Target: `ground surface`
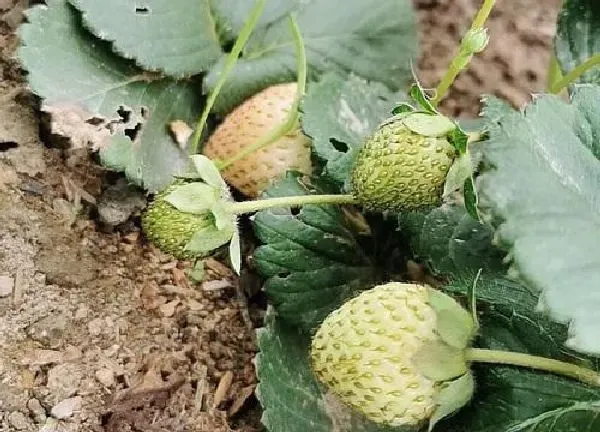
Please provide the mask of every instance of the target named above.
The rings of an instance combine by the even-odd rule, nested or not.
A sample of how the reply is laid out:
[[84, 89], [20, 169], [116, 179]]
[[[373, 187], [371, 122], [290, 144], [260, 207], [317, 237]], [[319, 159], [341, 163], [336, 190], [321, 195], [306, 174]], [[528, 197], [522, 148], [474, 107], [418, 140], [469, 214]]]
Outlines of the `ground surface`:
[[[133, 223], [111, 232], [95, 222], [98, 204], [103, 208], [110, 177], [90, 162], [87, 155], [45, 146], [40, 139], [40, 118], [36, 111], [37, 101], [26, 92], [17, 64], [10, 58], [17, 43], [13, 33], [25, 1], [0, 0], [0, 431], [229, 431], [258, 431], [260, 411], [253, 395], [255, 376], [252, 362], [255, 352], [252, 325], [258, 325], [260, 316], [251, 308], [253, 320], [249, 318], [237, 280], [227, 268], [215, 260], [208, 261], [205, 282], [193, 286], [185, 276], [185, 263], [178, 263], [145, 244]], [[519, 105], [544, 87], [558, 1], [501, 0], [489, 24], [492, 41], [487, 51], [476, 58], [470, 70], [460, 78], [443, 108], [450, 114], [477, 114], [480, 94], [493, 92]], [[417, 0], [423, 30], [420, 75], [425, 86], [435, 86], [480, 1], [460, 0]]]

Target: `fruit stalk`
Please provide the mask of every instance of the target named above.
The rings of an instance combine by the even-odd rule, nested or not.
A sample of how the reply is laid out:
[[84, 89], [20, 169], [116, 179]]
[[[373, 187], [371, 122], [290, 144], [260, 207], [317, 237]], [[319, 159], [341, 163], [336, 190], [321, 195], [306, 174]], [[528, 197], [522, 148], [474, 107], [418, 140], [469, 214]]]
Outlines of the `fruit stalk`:
[[311, 204], [355, 204], [357, 200], [351, 195], [346, 195], [334, 194], [328, 195], [309, 195], [281, 197], [239, 202], [232, 202], [227, 204], [227, 208], [232, 214], [239, 215], [272, 208], [283, 207], [291, 207], [293, 208]]
[[585, 73], [594, 67], [600, 65], [600, 54], [596, 54], [588, 59], [583, 63], [578, 66], [571, 71], [561, 79], [551, 85], [549, 89], [550, 93], [557, 94], [561, 92], [565, 88], [576, 81], [580, 77]]
[[[474, 52], [468, 49], [469, 39], [464, 37], [458, 52], [451, 62], [446, 72], [436, 89], [436, 93], [431, 102], [433, 106], [437, 106], [441, 100], [445, 97], [449, 89], [461, 71], [465, 69], [469, 62]], [[495, 4], [495, 0], [485, 0], [476, 16], [469, 31], [473, 33], [482, 30], [485, 23], [491, 12]]]
[[222, 87], [226, 80], [229, 73], [239, 57], [241, 52], [248, 41], [257, 23], [261, 16], [267, 0], [257, 0], [251, 11], [250, 15], [240, 32], [227, 58], [225, 65], [217, 82], [213, 90], [208, 97], [206, 105], [198, 122], [191, 142], [189, 150], [190, 154], [197, 153], [201, 136], [210, 112]]
[[298, 67], [297, 76], [297, 94], [293, 104], [284, 122], [254, 143], [244, 148], [234, 156], [224, 161], [217, 162], [217, 165], [220, 170], [224, 169], [254, 152], [273, 143], [294, 129], [298, 120], [298, 110], [300, 102], [305, 93], [307, 72], [306, 53], [301, 33], [294, 14], [290, 14], [289, 19], [290, 29], [294, 37], [298, 59], [297, 62]]
[[563, 375], [593, 386], [600, 386], [600, 374], [590, 369], [585, 368], [569, 363], [547, 358], [535, 356], [523, 353], [475, 348], [470, 348], [466, 350], [465, 357], [467, 361], [483, 363], [498, 364], [527, 367], [534, 369]]

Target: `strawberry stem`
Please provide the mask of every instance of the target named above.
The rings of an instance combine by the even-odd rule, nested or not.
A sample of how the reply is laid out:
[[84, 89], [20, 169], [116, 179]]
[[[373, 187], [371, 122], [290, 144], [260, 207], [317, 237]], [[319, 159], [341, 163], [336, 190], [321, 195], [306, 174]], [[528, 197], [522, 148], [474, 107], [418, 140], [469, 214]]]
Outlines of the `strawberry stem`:
[[465, 356], [466, 360], [472, 362], [499, 364], [528, 367], [534, 369], [558, 374], [576, 379], [586, 384], [594, 386], [600, 386], [600, 374], [590, 369], [582, 367], [569, 363], [523, 353], [475, 348], [466, 349]]
[[473, 50], [473, 41], [470, 35], [474, 35], [482, 31], [485, 23], [490, 14], [496, 0], [484, 0], [483, 4], [477, 14], [468, 33], [462, 40], [458, 52], [452, 60], [446, 72], [436, 89], [435, 95], [431, 102], [434, 107], [438, 105], [441, 100], [445, 97], [449, 89], [461, 71], [467, 67], [474, 53], [483, 50], [485, 44], [479, 49]]
[[310, 195], [292, 196], [271, 198], [260, 200], [255, 200], [239, 202], [232, 202], [227, 204], [227, 209], [234, 214], [239, 215], [277, 207], [284, 208], [290, 207], [295, 208], [310, 204], [357, 204], [355, 198], [351, 195], [345, 195], [333, 194], [331, 195]]
[[596, 54], [588, 59], [583, 63], [578, 66], [571, 71], [561, 79], [552, 84], [549, 89], [550, 93], [557, 94], [561, 92], [565, 88], [572, 84], [585, 73], [594, 67], [600, 65], [600, 54]]
[[249, 39], [262, 13], [267, 0], [257, 0], [251, 11], [249, 18], [244, 24], [228, 56], [224, 67], [214, 88], [207, 98], [207, 103], [197, 124], [189, 149], [190, 154], [195, 154], [198, 150], [200, 139], [210, 113], [218, 95], [228, 76], [231, 70], [237, 61], [242, 51]]
[[302, 36], [294, 14], [290, 14], [289, 19], [290, 29], [293, 35], [296, 47], [297, 57], [297, 93], [293, 104], [284, 122], [252, 144], [246, 147], [232, 157], [222, 162], [217, 161], [217, 166], [222, 170], [252, 153], [265, 147], [273, 143], [292, 131], [297, 125], [299, 114], [298, 109], [305, 92], [307, 71], [307, 65], [306, 54]]

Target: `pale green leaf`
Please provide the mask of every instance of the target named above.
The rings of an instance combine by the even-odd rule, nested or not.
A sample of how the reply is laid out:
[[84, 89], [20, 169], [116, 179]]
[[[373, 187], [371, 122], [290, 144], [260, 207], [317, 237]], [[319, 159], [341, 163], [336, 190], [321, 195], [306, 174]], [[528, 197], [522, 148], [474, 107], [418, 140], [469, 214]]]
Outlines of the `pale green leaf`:
[[220, 172], [213, 161], [204, 155], [198, 154], [190, 156], [190, 158], [198, 175], [208, 184], [223, 191], [228, 190], [228, 186], [222, 177]]
[[420, 348], [413, 356], [411, 360], [413, 364], [420, 374], [434, 381], [440, 382], [449, 380], [464, 374], [467, 372], [467, 363], [464, 356], [464, 349], [460, 349], [452, 347], [440, 341], [429, 341], [424, 343]]
[[193, 213], [204, 213], [212, 208], [219, 198], [219, 190], [204, 183], [196, 182], [179, 185], [175, 188], [163, 199], [182, 212]]
[[[337, 205], [306, 205], [296, 213], [286, 208], [279, 208], [256, 213], [253, 223], [254, 231], [262, 244], [255, 252], [255, 260], [258, 272], [266, 278], [264, 289], [281, 317], [305, 329], [312, 329], [330, 312], [345, 300], [367, 287], [373, 280], [375, 270], [359, 245], [355, 233]], [[286, 177], [267, 191], [266, 197], [303, 195], [324, 192], [323, 186], [317, 182], [306, 183], [298, 173], [289, 173]]]
[[446, 135], [457, 127], [451, 120], [444, 116], [440, 115], [433, 115], [425, 113], [421, 113], [417, 112], [405, 117], [402, 122], [412, 131], [423, 136], [434, 137], [438, 137]]
[[[293, 39], [285, 14], [288, 10], [295, 12], [305, 45], [309, 70], [309, 77], [313, 78], [325, 72], [353, 73], [365, 79], [380, 82], [396, 90], [407, 84], [411, 77], [410, 62], [417, 59], [416, 18], [412, 2], [408, 0], [380, 0], [375, 3], [358, 0], [296, 0], [283, 2], [280, 7], [275, 7], [268, 19], [273, 19], [277, 14], [282, 16], [268, 26], [257, 29], [231, 73], [231, 77], [225, 85], [215, 107], [218, 112], [228, 111], [246, 98], [271, 84], [288, 81], [296, 81], [296, 57]], [[226, 58], [222, 58], [206, 77], [205, 91], [213, 90]], [[236, 5], [234, 26], [239, 28], [240, 16], [237, 11], [247, 10], [249, 0], [240, 0]], [[221, 7], [219, 16], [228, 15]]]
[[215, 226], [202, 228], [204, 229], [195, 233], [185, 247], [185, 250], [193, 253], [204, 254], [213, 251], [229, 242], [232, 238], [235, 232], [235, 230], [231, 227], [226, 227], [223, 229], [219, 229]]
[[346, 182], [355, 157], [365, 138], [375, 131], [379, 124], [392, 115], [392, 110], [402, 98], [393, 94], [379, 83], [369, 83], [356, 76], [344, 77], [334, 74], [328, 74], [318, 83], [311, 85], [303, 102], [302, 126], [305, 133], [313, 139], [313, 149], [317, 156], [325, 161], [324, 175], [340, 184]]
[[232, 267], [239, 276], [241, 269], [241, 263], [242, 259], [241, 254], [241, 248], [239, 231], [237, 227], [234, 227], [234, 231], [230, 243], [229, 250], [229, 254]]
[[473, 396], [475, 388], [475, 379], [470, 371], [455, 380], [442, 386], [436, 399], [437, 406], [430, 420], [429, 431], [431, 432], [436, 424], [442, 419], [452, 414], [462, 408], [469, 403]]
[[[108, 44], [98, 40], [82, 29], [77, 12], [63, 0], [48, 0], [46, 5], [35, 6], [27, 12], [28, 22], [20, 27], [19, 34], [23, 44], [18, 51], [18, 56], [28, 73], [27, 77], [30, 88], [43, 99], [43, 109], [55, 113], [59, 107], [65, 114], [84, 112], [86, 116], [80, 122], [100, 119], [104, 124], [108, 139], [98, 145], [103, 163], [112, 168], [125, 171], [130, 179], [154, 192], [171, 182], [173, 175], [184, 171], [187, 161], [186, 154], [169, 134], [168, 123], [178, 119], [191, 124], [200, 111], [200, 100], [194, 84], [190, 82], [178, 82], [167, 79], [154, 80], [142, 71], [126, 61], [113, 54]], [[135, 130], [136, 134], [134, 141], [126, 134]]]
[[175, 77], [182, 77], [196, 74], [206, 70], [218, 60], [222, 52], [208, 0], [179, 0], [175, 2], [160, 0], [146, 0], [142, 2], [133, 2], [114, 0], [68, 0], [81, 12], [84, 25], [92, 31], [99, 38], [112, 42], [114, 49], [124, 57], [133, 59], [146, 70], [158, 70]]
[[598, 107], [592, 112], [582, 113], [577, 106], [577, 100], [588, 92], [598, 93], [596, 88], [588, 86], [578, 89], [574, 95], [575, 104], [567, 104], [557, 97], [547, 96], [539, 97], [521, 113], [515, 113], [504, 117], [499, 128], [491, 131], [490, 141], [486, 143], [483, 154], [490, 167], [480, 178], [478, 186], [480, 196], [481, 208], [491, 216], [499, 237], [510, 250], [511, 256], [521, 278], [542, 292], [541, 300], [552, 318], [570, 324], [569, 346], [584, 352], [600, 354], [600, 339], [596, 336], [600, 324], [600, 242], [600, 164], [585, 142], [591, 135], [582, 132], [592, 131], [587, 119], [592, 115], [600, 115]]

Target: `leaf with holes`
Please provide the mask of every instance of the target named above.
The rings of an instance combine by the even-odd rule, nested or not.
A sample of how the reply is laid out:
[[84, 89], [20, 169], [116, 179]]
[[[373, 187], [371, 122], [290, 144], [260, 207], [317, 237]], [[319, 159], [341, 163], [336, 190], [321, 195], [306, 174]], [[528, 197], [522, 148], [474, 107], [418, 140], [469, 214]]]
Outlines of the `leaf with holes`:
[[488, 169], [481, 175], [478, 186], [482, 209], [493, 224], [503, 245], [509, 249], [514, 265], [522, 279], [541, 291], [540, 304], [554, 319], [570, 324], [571, 335], [568, 345], [583, 352], [600, 354], [600, 341], [597, 337], [597, 330], [600, 326], [600, 316], [596, 313], [600, 307], [600, 195], [598, 188], [600, 181], [600, 163], [594, 154], [595, 142], [599, 132], [597, 119], [600, 115], [599, 105], [586, 102], [598, 97], [600, 90], [596, 86], [587, 85], [574, 88], [572, 104], [553, 96], [540, 96], [522, 112], [515, 112], [502, 117], [499, 128], [490, 130], [490, 140], [482, 150]]
[[168, 79], [156, 79], [128, 62], [114, 55], [107, 44], [97, 40], [81, 27], [77, 13], [65, 0], [49, 0], [46, 5], [35, 6], [27, 12], [28, 20], [19, 30], [23, 45], [19, 48], [18, 55], [28, 73], [29, 86], [43, 99], [43, 109], [68, 120], [77, 114], [78, 126], [96, 125], [96, 136], [102, 141], [96, 145], [105, 164], [112, 168], [124, 171], [130, 179], [152, 191], [158, 190], [171, 181], [172, 175], [183, 170], [187, 162], [186, 154], [169, 134], [168, 124], [175, 120], [190, 122], [197, 116], [201, 108], [197, 90], [192, 82], [179, 82]]
[[[267, 279], [264, 289], [282, 318], [307, 330], [312, 328], [345, 299], [367, 286], [373, 281], [374, 269], [359, 245], [351, 224], [337, 205], [305, 205], [297, 213], [285, 208], [263, 211], [256, 214], [253, 225], [256, 235], [263, 244], [254, 252], [258, 271]], [[266, 197], [307, 195], [326, 190], [319, 182], [307, 183], [298, 173], [289, 173], [286, 177], [266, 192]]]
[[[600, 53], [600, 28], [598, 24], [600, 20], [600, 4], [595, 0], [566, 0], [559, 14], [557, 25], [557, 31], [554, 43], [554, 51], [562, 70], [566, 74], [593, 56]], [[584, 83], [600, 83], [600, 70], [596, 67], [585, 73], [578, 81]]]
[[369, 83], [354, 75], [345, 78], [336, 74], [328, 74], [318, 83], [311, 85], [303, 103], [302, 126], [305, 133], [312, 138], [314, 151], [318, 157], [325, 161], [324, 175], [339, 183], [345, 183], [348, 179], [352, 165], [365, 137], [372, 133], [382, 121], [391, 116], [391, 111], [403, 97], [392, 93], [382, 85], [377, 83]]
[[158, 70], [175, 77], [189, 76], [207, 70], [222, 54], [220, 42], [216, 31], [209, 0], [179, 0], [175, 2], [160, 0], [147, 0], [135, 2], [112, 0], [99, 1], [93, 0], [68, 0], [81, 12], [84, 25], [98, 37], [111, 42], [116, 50], [125, 57], [133, 59], [146, 70]]
[[[267, 19], [272, 24], [257, 29], [249, 41], [215, 105], [215, 109], [220, 112], [228, 111], [249, 96], [275, 83], [296, 80], [296, 58], [293, 39], [286, 16], [287, 12], [295, 12], [305, 44], [309, 69], [309, 76], [314, 77], [326, 72], [334, 71], [341, 74], [353, 73], [365, 79], [380, 82], [396, 90], [407, 84], [411, 77], [410, 63], [417, 59], [416, 42], [416, 17], [411, 0], [380, 0], [374, 3], [361, 0], [287, 0], [272, 9]], [[239, 0], [234, 8], [216, 7], [220, 19], [226, 28], [238, 28], [253, 0]], [[224, 56], [208, 74], [205, 83], [206, 92], [213, 89], [224, 65]], [[273, 20], [279, 14], [279, 19]]]

